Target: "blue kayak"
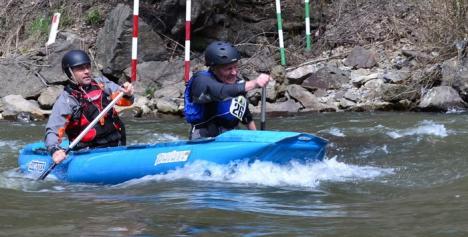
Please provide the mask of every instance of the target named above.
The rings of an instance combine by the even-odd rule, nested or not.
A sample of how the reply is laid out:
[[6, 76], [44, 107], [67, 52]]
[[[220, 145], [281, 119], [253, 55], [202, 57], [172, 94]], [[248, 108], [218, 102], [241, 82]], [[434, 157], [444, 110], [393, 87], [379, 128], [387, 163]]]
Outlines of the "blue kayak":
[[[199, 160], [211, 162], [218, 164], [228, 164], [235, 161], [245, 160], [252, 161], [256, 160], [267, 161], [279, 164], [286, 164], [293, 160], [301, 162], [319, 161], [324, 158], [327, 141], [311, 134], [293, 132], [269, 131], [233, 130], [224, 133], [214, 138], [195, 140], [185, 140], [159, 143], [83, 150], [70, 152], [66, 160], [55, 167], [51, 174], [60, 180], [69, 182], [115, 184], [142, 177], [148, 175], [163, 174], [175, 169]], [[25, 174], [38, 177], [53, 163], [42, 142], [26, 145], [20, 152], [18, 160], [21, 171]], [[63, 143], [62, 147], [68, 147], [68, 143]]]

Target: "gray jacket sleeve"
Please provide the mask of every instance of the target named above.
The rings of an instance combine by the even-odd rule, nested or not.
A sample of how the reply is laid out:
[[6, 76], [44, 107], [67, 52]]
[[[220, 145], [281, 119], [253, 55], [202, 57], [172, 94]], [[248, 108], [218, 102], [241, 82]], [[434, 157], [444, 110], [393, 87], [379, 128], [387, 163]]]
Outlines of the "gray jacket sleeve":
[[64, 128], [67, 121], [66, 117], [72, 114], [74, 110], [78, 108], [79, 104], [77, 100], [70, 95], [65, 91], [63, 91], [58, 98], [54, 105], [50, 116], [46, 125], [45, 132], [45, 142], [46, 148], [50, 151], [56, 147], [60, 145], [59, 140], [58, 133], [60, 128]]

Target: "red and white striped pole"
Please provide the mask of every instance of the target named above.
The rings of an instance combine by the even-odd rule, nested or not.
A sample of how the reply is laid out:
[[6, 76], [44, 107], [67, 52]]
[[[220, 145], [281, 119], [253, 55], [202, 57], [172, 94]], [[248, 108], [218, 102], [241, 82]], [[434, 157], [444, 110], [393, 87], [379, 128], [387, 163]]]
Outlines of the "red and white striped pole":
[[185, 49], [184, 74], [184, 78], [185, 82], [188, 82], [190, 78], [190, 43], [191, 23], [191, 0], [186, 0], [186, 13], [185, 34]]
[[138, 36], [138, 24], [139, 4], [139, 0], [134, 0], [133, 17], [133, 30], [132, 43], [131, 64], [131, 82], [135, 82], [136, 81], [137, 71], [137, 62], [138, 64], [137, 57]]
[[52, 19], [51, 29], [50, 31], [49, 38], [46, 44], [46, 46], [47, 46], [55, 42], [58, 31], [58, 27], [60, 18], [60, 13], [54, 13]]

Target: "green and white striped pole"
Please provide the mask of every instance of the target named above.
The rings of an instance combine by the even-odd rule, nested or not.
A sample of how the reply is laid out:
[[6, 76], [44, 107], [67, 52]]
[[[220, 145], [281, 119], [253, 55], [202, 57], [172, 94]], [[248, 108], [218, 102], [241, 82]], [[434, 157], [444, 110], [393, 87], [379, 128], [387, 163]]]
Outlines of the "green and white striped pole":
[[305, 0], [305, 18], [306, 36], [306, 51], [310, 51], [311, 49], [311, 41], [310, 24], [310, 10], [309, 1], [311, 0]]
[[281, 65], [286, 65], [286, 61], [284, 45], [283, 36], [282, 24], [281, 11], [280, 0], [276, 0], [276, 11], [277, 19], [278, 31], [279, 39], [280, 51], [281, 61]]

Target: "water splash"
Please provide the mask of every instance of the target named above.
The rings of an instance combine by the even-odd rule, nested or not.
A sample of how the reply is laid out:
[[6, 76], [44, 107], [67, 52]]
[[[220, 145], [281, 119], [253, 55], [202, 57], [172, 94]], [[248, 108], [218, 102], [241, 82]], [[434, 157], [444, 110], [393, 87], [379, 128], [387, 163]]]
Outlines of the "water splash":
[[466, 112], [466, 110], [464, 109], [459, 108], [455, 107], [451, 107], [453, 108], [449, 108], [446, 113], [447, 114], [460, 114]]
[[449, 136], [447, 130], [443, 124], [439, 124], [435, 123], [432, 121], [425, 120], [421, 122], [419, 126], [415, 128], [411, 128], [393, 131], [386, 132], [387, 135], [394, 139], [397, 139], [402, 137], [418, 135], [428, 135], [441, 137], [445, 137]]
[[107, 186], [96, 184], [67, 183], [57, 179], [54, 175], [49, 175], [46, 180], [42, 181], [37, 181], [38, 174], [26, 174], [19, 172], [17, 168], [0, 172], [0, 189], [6, 189], [19, 190], [25, 192], [50, 193], [70, 192], [75, 192], [95, 190], [101, 190]]
[[28, 177], [21, 173], [16, 170], [18, 169], [11, 169], [0, 173], [0, 188], [3, 189], [9, 189], [26, 191], [29, 190], [38, 190], [39, 183], [34, 181], [35, 180], [31, 178], [33, 177]]
[[153, 181], [171, 181], [183, 179], [188, 179], [196, 181], [207, 181], [246, 184], [252, 184], [279, 187], [289, 186], [311, 188], [317, 187], [321, 181], [331, 181], [339, 182], [353, 180], [371, 179], [386, 175], [393, 174], [395, 170], [368, 166], [359, 166], [347, 164], [337, 161], [336, 157], [319, 162], [306, 163], [292, 162], [287, 165], [280, 165], [269, 162], [261, 161], [256, 161], [252, 163], [244, 162], [231, 163], [230, 165], [220, 165], [203, 161], [197, 161], [192, 164], [162, 175], [147, 176], [140, 179], [131, 180], [117, 186], [125, 187]]

